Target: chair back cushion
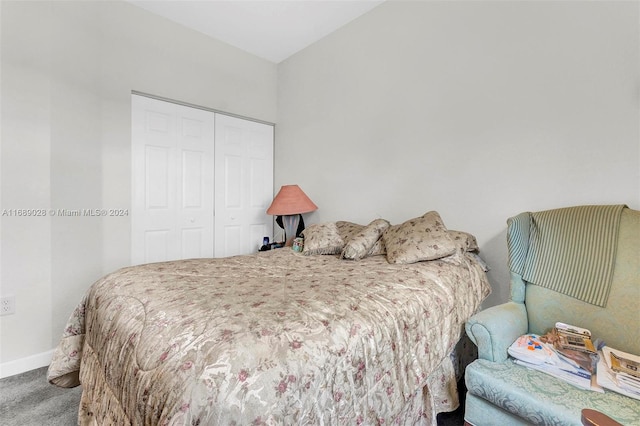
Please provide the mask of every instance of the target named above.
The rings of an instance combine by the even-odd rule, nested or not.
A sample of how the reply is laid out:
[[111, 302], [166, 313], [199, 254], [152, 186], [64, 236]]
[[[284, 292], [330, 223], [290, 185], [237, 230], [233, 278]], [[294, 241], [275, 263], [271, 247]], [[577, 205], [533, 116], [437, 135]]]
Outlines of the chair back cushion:
[[529, 332], [543, 334], [551, 328], [558, 321], [589, 329], [593, 337], [603, 339], [607, 345], [623, 351], [640, 355], [640, 211], [624, 208], [621, 214], [613, 277], [606, 307], [599, 307], [536, 285], [526, 283], [525, 296], [529, 325]]

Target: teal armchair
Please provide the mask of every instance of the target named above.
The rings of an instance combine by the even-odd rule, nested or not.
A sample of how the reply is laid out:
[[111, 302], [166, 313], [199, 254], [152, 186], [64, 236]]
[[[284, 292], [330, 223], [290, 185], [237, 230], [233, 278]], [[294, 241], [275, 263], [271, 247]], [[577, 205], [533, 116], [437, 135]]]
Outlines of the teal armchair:
[[601, 393], [580, 389], [552, 376], [517, 365], [507, 356], [507, 349], [517, 337], [526, 333], [544, 334], [558, 321], [590, 329], [593, 337], [602, 339], [609, 346], [627, 352], [640, 355], [640, 212], [621, 206], [581, 206], [533, 213], [524, 213], [509, 219], [507, 237], [511, 275], [510, 302], [481, 311], [470, 319], [465, 326], [468, 335], [478, 348], [478, 359], [468, 366], [465, 372], [466, 395], [465, 404], [465, 422], [474, 426], [493, 425], [581, 425], [582, 409], [597, 410], [624, 425], [640, 425], [640, 401], [607, 390]]

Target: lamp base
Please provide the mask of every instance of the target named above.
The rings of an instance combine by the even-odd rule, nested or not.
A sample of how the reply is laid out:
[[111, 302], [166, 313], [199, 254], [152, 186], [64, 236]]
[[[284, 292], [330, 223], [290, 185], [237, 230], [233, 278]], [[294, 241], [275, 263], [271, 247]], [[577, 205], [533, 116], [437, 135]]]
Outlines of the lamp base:
[[296, 232], [299, 224], [300, 214], [296, 214], [294, 215], [283, 215], [282, 218], [283, 223], [285, 232], [285, 246], [290, 248], [293, 244], [293, 241], [296, 236]]

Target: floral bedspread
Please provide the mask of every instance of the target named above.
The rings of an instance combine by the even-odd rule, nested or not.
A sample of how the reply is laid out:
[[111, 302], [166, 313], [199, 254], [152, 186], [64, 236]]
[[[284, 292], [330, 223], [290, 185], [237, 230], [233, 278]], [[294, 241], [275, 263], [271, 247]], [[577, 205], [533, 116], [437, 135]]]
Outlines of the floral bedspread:
[[[79, 417], [80, 423], [115, 424], [243, 425], [256, 424], [408, 424], [436, 422], [432, 416], [438, 393], [428, 388], [429, 380], [445, 382], [453, 366], [441, 370], [461, 334], [464, 323], [491, 291], [483, 269], [471, 256], [460, 253], [446, 259], [405, 265], [391, 265], [380, 255], [357, 261], [340, 260], [339, 256], [303, 256], [286, 248], [252, 255], [218, 259], [198, 259], [142, 265], [122, 269], [95, 282], [71, 316], [49, 370], [49, 382], [62, 386], [84, 385]], [[439, 377], [432, 380], [437, 368]]]

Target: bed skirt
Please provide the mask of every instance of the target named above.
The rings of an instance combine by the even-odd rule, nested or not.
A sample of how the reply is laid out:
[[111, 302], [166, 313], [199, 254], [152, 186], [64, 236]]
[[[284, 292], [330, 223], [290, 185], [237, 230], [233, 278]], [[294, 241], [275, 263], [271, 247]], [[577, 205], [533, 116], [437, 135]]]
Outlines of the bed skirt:
[[[437, 425], [437, 413], [453, 411], [459, 407], [459, 397], [457, 387], [457, 383], [464, 373], [464, 369], [476, 356], [475, 347], [464, 333], [460, 340], [451, 353], [449, 357], [445, 358], [435, 370], [427, 379], [427, 385], [406, 400], [401, 415], [395, 420], [395, 424], [406, 425]], [[82, 394], [78, 414], [78, 425], [130, 425], [133, 423], [126, 414], [119, 399], [108, 385], [104, 375], [104, 369], [99, 362], [97, 356], [90, 346], [86, 345], [83, 354], [83, 362], [80, 371], [80, 380], [82, 384]], [[157, 413], [150, 413], [149, 424], [153, 424], [151, 418], [157, 418]], [[147, 403], [143, 400], [138, 403]]]

